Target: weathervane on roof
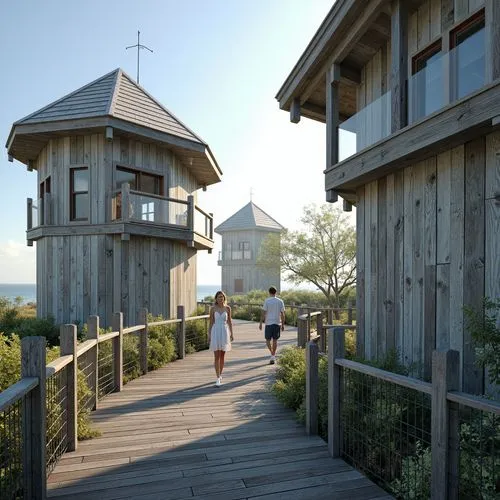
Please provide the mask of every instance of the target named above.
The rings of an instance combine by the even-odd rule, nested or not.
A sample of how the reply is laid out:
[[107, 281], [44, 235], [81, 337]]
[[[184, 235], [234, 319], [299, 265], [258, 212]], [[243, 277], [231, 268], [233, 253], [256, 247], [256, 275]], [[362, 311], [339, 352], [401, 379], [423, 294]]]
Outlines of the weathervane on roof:
[[140, 58], [139, 53], [140, 55], [140, 49], [146, 49], [152, 53], [153, 53], [153, 50], [146, 46], [140, 44], [140, 32], [138, 29], [137, 33], [137, 37], [138, 39], [136, 45], [128, 46], [125, 48], [128, 49], [137, 47], [137, 84], [139, 84], [139, 64]]

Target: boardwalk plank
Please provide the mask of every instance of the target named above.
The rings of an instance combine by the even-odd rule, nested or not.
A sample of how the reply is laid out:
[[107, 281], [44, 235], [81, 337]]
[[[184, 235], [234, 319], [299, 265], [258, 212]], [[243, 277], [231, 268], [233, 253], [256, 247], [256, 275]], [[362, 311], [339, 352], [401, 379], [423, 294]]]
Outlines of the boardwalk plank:
[[[92, 414], [93, 423], [103, 432], [101, 437], [80, 443], [77, 450], [65, 455], [48, 479], [48, 497], [62, 499], [92, 499], [107, 500], [123, 498], [158, 499], [191, 499], [296, 498], [377, 498], [387, 494], [341, 460], [329, 458], [326, 443], [318, 436], [307, 436], [302, 425], [297, 423], [294, 412], [284, 408], [269, 391], [277, 367], [269, 365], [264, 343], [256, 324], [247, 322], [236, 325], [234, 350], [227, 355], [223, 384], [220, 388], [214, 388], [213, 355], [208, 352], [196, 353], [127, 384], [122, 392], [111, 394], [101, 401], [99, 410]], [[281, 346], [295, 343], [296, 331], [290, 327], [282, 337]]]

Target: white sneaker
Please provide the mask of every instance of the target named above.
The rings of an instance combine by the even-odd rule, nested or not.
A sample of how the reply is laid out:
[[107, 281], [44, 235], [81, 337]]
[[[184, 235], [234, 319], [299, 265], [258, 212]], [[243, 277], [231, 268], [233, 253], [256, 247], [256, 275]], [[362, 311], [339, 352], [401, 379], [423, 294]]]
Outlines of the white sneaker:
[[276, 359], [274, 355], [273, 354], [270, 358], [270, 364], [275, 364], [276, 360]]
[[221, 384], [221, 378], [219, 378], [221, 377], [217, 378], [215, 385], [217, 387], [219, 387]]

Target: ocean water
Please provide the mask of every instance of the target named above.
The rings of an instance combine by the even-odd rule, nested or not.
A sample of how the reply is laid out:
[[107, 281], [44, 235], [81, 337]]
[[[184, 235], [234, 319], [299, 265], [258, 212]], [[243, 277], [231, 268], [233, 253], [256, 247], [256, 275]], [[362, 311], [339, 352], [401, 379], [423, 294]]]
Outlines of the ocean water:
[[[5, 297], [13, 301], [17, 297], [22, 297], [22, 303], [36, 302], [36, 284], [0, 284], [0, 297]], [[200, 301], [209, 296], [213, 297], [220, 288], [220, 285], [199, 285], [197, 288], [197, 301]]]

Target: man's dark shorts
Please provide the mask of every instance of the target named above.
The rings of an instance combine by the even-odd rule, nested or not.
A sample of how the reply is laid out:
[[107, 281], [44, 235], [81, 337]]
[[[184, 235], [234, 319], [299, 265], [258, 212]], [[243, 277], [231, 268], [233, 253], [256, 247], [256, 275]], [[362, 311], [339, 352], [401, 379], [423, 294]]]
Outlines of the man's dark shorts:
[[270, 325], [266, 325], [265, 328], [265, 339], [268, 340], [274, 339], [277, 340], [280, 338], [280, 325], [274, 324]]

